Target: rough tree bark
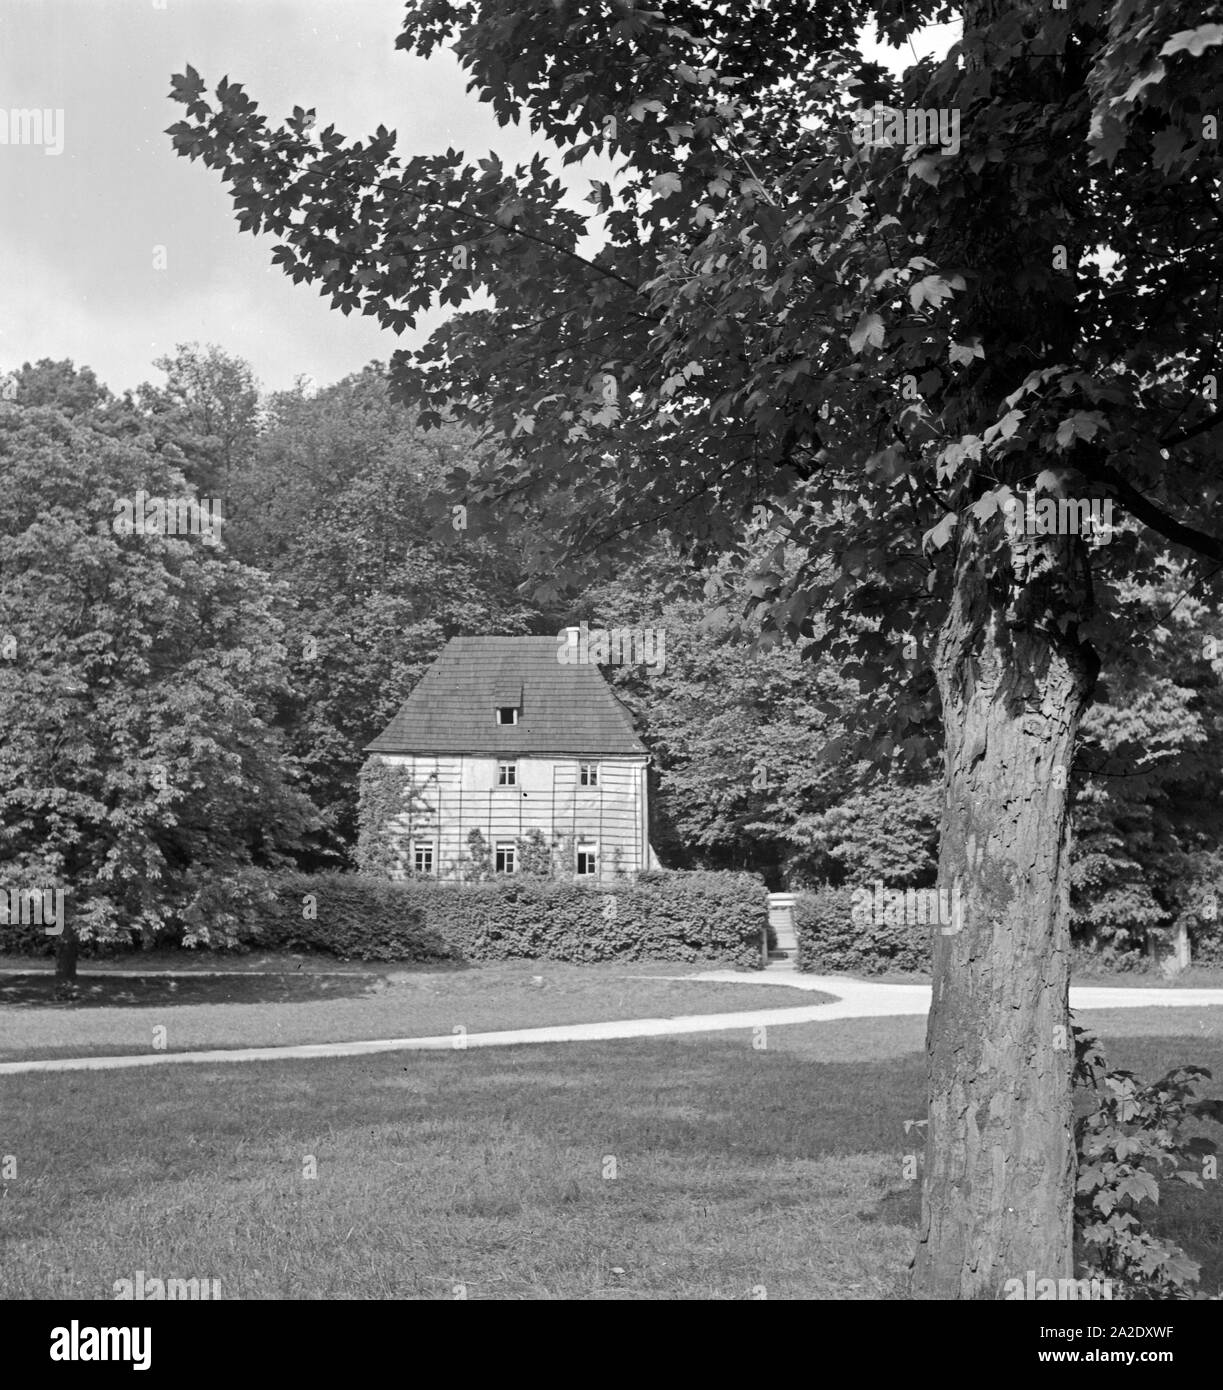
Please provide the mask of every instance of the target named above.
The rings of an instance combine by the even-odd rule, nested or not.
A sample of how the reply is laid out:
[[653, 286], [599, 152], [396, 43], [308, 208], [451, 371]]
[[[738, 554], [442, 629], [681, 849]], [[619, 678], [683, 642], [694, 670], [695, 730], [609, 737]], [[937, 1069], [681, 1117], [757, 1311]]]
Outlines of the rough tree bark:
[[940, 886], [959, 892], [961, 927], [934, 935], [934, 991], [927, 1038], [929, 1108], [919, 1243], [913, 1268], [913, 1294], [920, 1298], [1000, 1298], [1008, 1278], [1071, 1276], [1074, 1162], [1071, 1103], [1073, 1051], [1069, 1020], [1068, 780], [1076, 733], [1099, 669], [1094, 653], [1075, 637], [1075, 617], [1083, 615], [1090, 600], [1086, 547], [1074, 536], [1012, 542], [1010, 576], [990, 583], [982, 571], [982, 534], [969, 515], [961, 535], [954, 596], [934, 657], [945, 722], [944, 804], [941, 831]]

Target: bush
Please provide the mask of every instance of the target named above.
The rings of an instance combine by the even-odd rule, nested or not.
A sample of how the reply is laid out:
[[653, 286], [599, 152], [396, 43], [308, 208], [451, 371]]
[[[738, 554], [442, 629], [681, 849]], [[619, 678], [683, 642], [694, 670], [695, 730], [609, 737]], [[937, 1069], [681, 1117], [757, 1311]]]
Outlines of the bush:
[[[550, 879], [524, 874], [458, 885], [417, 878], [399, 882], [357, 873], [271, 873], [249, 870], [212, 886], [196, 905], [182, 941], [205, 949], [321, 952], [349, 959], [423, 961], [537, 958], [576, 962], [623, 960], [694, 961], [760, 967], [762, 933], [767, 927], [767, 895], [762, 879], [748, 873], [656, 871], [599, 885]], [[48, 951], [54, 945], [41, 928], [15, 929], [3, 943], [8, 950]]]
[[1191, 1065], [1174, 1068], [1159, 1080], [1143, 1086], [1129, 1071], [1109, 1071], [1096, 1037], [1086, 1030], [1074, 1026], [1076, 1084], [1086, 1088], [1092, 1100], [1075, 1121], [1077, 1172], [1074, 1208], [1075, 1235], [1086, 1278], [1112, 1282], [1114, 1298], [1172, 1300], [1204, 1296], [1195, 1290], [1201, 1267], [1178, 1246], [1156, 1235], [1147, 1225], [1158, 1211], [1163, 1184], [1175, 1182], [1202, 1190], [1206, 1163], [1216, 1160], [1216, 1141], [1192, 1131], [1206, 1121], [1223, 1124], [1223, 1100], [1196, 1097], [1195, 1088], [1212, 1077], [1207, 1069]]
[[266, 891], [255, 897], [237, 932], [238, 945], [249, 948], [324, 952], [348, 959], [375, 960], [435, 961], [455, 958], [455, 951], [427, 920], [424, 906], [413, 889], [376, 877], [335, 872], [315, 874], [289, 873], [268, 876]]
[[[578, 962], [651, 959], [760, 966], [760, 936], [767, 923], [767, 897], [762, 881], [752, 874], [700, 872], [655, 872], [604, 885], [514, 877], [461, 885], [418, 880], [397, 883], [355, 874], [281, 875], [272, 880], [273, 892], [250, 916], [239, 936], [242, 944], [267, 949], [323, 950], [351, 958], [416, 960], [541, 958]], [[313, 894], [315, 917], [302, 916]]]
[[628, 960], [702, 961], [753, 966], [760, 965], [760, 936], [767, 924], [767, 898], [762, 881], [753, 875], [712, 872], [658, 872], [604, 885], [519, 877], [462, 885], [417, 882], [399, 885], [421, 907], [424, 921], [468, 960], [535, 958], [577, 962]]
[[[36, 957], [55, 954], [58, 937], [47, 935], [44, 927], [38, 924], [0, 923], [0, 954]], [[85, 955], [84, 943], [81, 949]]]
[[794, 919], [798, 948], [798, 969], [809, 972], [845, 972], [868, 974], [889, 971], [929, 971], [931, 958], [931, 927], [923, 925], [854, 922], [851, 917], [852, 888], [848, 887], [826, 887], [798, 893], [795, 898]]

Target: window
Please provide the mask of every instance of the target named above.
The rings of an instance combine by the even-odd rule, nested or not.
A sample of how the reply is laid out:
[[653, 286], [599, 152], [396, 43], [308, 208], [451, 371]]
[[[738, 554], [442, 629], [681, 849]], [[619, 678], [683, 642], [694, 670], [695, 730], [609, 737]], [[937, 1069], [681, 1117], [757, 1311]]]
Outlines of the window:
[[511, 706], [499, 706], [496, 711], [497, 724], [502, 725], [516, 725], [518, 721], [518, 711], [517, 707]]
[[576, 872], [578, 876], [595, 876], [597, 872], [597, 844], [587, 842], [577, 844], [577, 859]]
[[516, 762], [510, 761], [503, 761], [498, 763], [498, 786], [517, 786]]
[[598, 786], [598, 764], [594, 762], [581, 762], [580, 767], [580, 786]]
[[497, 841], [495, 848], [495, 871], [499, 874], [512, 874], [516, 872], [516, 849], [514, 841]]
[[413, 847], [414, 874], [430, 876], [433, 874], [434, 852], [432, 842], [415, 841]]

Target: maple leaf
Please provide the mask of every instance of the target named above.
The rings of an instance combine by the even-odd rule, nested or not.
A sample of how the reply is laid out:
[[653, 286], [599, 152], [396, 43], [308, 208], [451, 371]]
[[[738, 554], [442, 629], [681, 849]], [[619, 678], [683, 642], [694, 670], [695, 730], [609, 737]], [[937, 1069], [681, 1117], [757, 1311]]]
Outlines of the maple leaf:
[[862, 314], [849, 338], [849, 344], [855, 355], [861, 354], [865, 346], [869, 344], [877, 349], [882, 348], [884, 341], [884, 325], [880, 316], [872, 312]]
[[910, 286], [909, 295], [911, 306], [916, 310], [920, 309], [925, 302], [937, 307], [952, 296], [953, 291], [965, 289], [965, 282], [962, 276], [956, 275], [946, 278], [936, 275], [929, 275]]
[[947, 512], [936, 525], [925, 532], [922, 538], [922, 548], [934, 551], [940, 549], [947, 544], [950, 539], [952, 531], [958, 523], [958, 516], [952, 512]]
[[1186, 51], [1195, 56], [1199, 56], [1209, 47], [1223, 43], [1223, 25], [1215, 24], [1205, 24], [1191, 30], [1180, 31], [1172, 36], [1159, 51], [1159, 57], [1169, 56], [1178, 52]]
[[984, 351], [978, 339], [968, 344], [960, 344], [952, 341], [949, 346], [949, 358], [953, 365], [970, 365], [975, 358], [984, 358]]

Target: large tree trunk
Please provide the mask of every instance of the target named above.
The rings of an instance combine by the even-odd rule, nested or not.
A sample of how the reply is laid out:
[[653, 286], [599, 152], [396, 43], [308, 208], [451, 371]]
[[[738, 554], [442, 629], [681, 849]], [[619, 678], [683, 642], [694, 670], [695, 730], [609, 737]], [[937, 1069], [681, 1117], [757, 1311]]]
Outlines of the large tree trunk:
[[914, 1261], [913, 1294], [920, 1298], [1000, 1298], [1009, 1278], [1063, 1278], [1071, 1275], [1074, 1164], [1071, 1103], [1073, 1047], [1069, 1024], [1068, 775], [1077, 729], [1099, 668], [1091, 651], [1075, 637], [1074, 617], [1084, 614], [1090, 596], [1083, 543], [1069, 536], [1011, 543], [1012, 574], [989, 583], [982, 573], [982, 536], [970, 514], [963, 517], [954, 594], [934, 658], [945, 722], [945, 791], [940, 850], [940, 887], [959, 892], [960, 926], [935, 930], [933, 1000], [927, 1035], [929, 1108], [919, 1244]]

